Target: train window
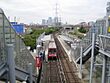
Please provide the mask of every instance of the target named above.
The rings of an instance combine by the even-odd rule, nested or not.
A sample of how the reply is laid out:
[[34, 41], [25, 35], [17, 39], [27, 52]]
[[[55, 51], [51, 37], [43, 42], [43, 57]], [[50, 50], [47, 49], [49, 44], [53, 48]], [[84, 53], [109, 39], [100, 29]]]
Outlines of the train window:
[[43, 53], [42, 52], [39, 53], [42, 57]]
[[49, 49], [49, 53], [51, 54], [56, 53], [56, 49]]

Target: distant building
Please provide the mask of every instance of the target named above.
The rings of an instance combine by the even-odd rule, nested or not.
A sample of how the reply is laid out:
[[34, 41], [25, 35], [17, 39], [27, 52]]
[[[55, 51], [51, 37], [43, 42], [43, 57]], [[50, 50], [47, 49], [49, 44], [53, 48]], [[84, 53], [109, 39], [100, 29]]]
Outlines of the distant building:
[[73, 26], [71, 25], [63, 25], [63, 28], [68, 30], [72, 30], [73, 28]]
[[80, 25], [81, 26], [85, 28], [89, 26], [88, 25], [86, 22], [81, 22]]
[[106, 19], [104, 18], [100, 19], [97, 19], [95, 25], [98, 29], [98, 33], [102, 34], [106, 34]]
[[17, 34], [23, 34], [24, 32], [24, 24], [19, 24], [16, 22], [11, 22], [12, 25]]
[[89, 23], [88, 21], [88, 26], [92, 27], [95, 23], [96, 22], [91, 21]]
[[53, 17], [55, 18], [49, 17], [48, 17], [47, 21], [46, 19], [42, 19], [42, 24], [43, 26], [46, 25], [49, 27], [56, 27], [57, 25], [57, 27], [61, 26], [62, 22], [61, 24], [61, 18], [59, 21], [58, 17]]
[[107, 3], [106, 14], [106, 23], [107, 21], [106, 25], [107, 23], [106, 28], [106, 33], [110, 35], [110, 2]]
[[32, 30], [30, 26], [26, 24], [25, 25], [25, 34], [28, 34], [32, 32]]
[[84, 28], [88, 30], [91, 26], [89, 26], [93, 24], [90, 23], [82, 22], [74, 26], [76, 27], [80, 27]]
[[49, 25], [53, 25], [53, 21], [52, 17], [49, 17], [47, 21], [48, 26]]
[[43, 19], [42, 20], [42, 25], [47, 25], [47, 20]]

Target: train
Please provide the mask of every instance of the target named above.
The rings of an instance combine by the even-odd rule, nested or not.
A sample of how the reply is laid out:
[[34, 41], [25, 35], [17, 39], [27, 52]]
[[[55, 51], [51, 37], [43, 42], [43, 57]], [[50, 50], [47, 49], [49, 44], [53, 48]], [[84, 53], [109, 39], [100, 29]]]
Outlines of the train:
[[52, 39], [51, 37], [50, 43], [49, 41], [48, 52], [48, 60], [56, 60], [57, 58], [57, 49], [56, 44], [53, 37]]

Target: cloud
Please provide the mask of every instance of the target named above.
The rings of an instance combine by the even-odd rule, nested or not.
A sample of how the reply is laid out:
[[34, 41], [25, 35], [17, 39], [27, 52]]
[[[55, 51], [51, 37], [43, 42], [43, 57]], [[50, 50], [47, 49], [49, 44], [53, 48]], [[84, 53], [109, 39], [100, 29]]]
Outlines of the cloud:
[[108, 0], [0, 0], [0, 7], [3, 9], [7, 16], [15, 17], [14, 16], [19, 17], [24, 20], [21, 20], [21, 22], [31, 23], [32, 22], [39, 22], [44, 18], [48, 18], [50, 16], [54, 17], [55, 15], [55, 7], [57, 1], [59, 3], [58, 8], [59, 14], [62, 18], [63, 23], [64, 22], [75, 23], [82, 21], [81, 19], [84, 19], [85, 21], [96, 20], [96, 19], [104, 16], [106, 12], [106, 7], [107, 1], [110, 1]]

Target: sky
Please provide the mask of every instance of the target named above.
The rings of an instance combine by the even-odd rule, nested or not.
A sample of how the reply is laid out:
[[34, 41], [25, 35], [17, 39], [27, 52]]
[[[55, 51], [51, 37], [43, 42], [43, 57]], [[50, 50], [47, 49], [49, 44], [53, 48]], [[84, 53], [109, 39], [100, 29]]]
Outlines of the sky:
[[0, 0], [0, 9], [1, 7], [8, 18], [10, 15], [10, 19], [12, 22], [15, 16], [16, 16], [18, 22], [29, 23], [41, 23], [41, 20], [44, 19], [48, 19], [48, 17], [55, 17], [55, 15], [56, 1], [58, 4], [58, 16], [61, 17], [62, 22], [64, 23], [75, 24], [79, 23], [83, 21], [87, 22], [91, 21], [95, 21], [96, 19], [104, 17], [106, 14], [106, 12], [107, 2], [110, 1], [110, 0]]

